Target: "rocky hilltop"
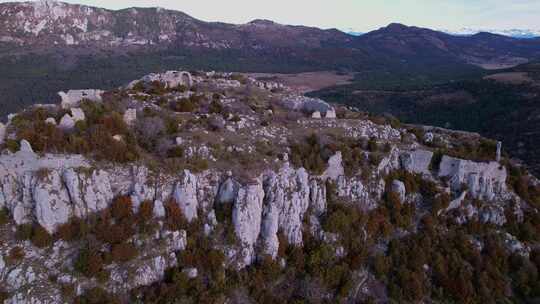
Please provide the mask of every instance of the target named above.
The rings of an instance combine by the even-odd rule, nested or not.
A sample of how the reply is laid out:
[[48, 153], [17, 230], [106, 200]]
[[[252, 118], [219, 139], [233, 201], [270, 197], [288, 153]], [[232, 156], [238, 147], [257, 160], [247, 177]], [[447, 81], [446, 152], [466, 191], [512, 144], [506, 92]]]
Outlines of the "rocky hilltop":
[[[538, 268], [539, 181], [503, 157], [500, 144], [473, 134], [436, 128], [405, 126], [395, 120], [372, 116], [301, 95], [280, 84], [231, 73], [171, 71], [149, 75], [113, 90], [72, 90], [59, 93], [62, 103], [36, 105], [11, 116], [5, 125], [0, 123], [0, 195], [1, 219], [0, 268], [1, 294], [6, 303], [108, 303], [189, 301], [215, 303], [247, 303], [286, 302], [301, 299], [316, 303], [340, 301], [346, 303], [453, 299], [460, 302], [475, 299], [525, 299], [533, 296], [539, 286], [532, 271]], [[495, 257], [522, 263], [511, 270], [490, 260]], [[463, 275], [490, 275], [490, 280], [470, 279]], [[444, 267], [466, 267], [454, 273]], [[444, 256], [455, 251], [454, 261]], [[456, 287], [448, 281], [460, 282], [464, 287]], [[483, 288], [493, 288], [493, 293], [484, 293]], [[496, 268], [487, 274], [485, 267]]]

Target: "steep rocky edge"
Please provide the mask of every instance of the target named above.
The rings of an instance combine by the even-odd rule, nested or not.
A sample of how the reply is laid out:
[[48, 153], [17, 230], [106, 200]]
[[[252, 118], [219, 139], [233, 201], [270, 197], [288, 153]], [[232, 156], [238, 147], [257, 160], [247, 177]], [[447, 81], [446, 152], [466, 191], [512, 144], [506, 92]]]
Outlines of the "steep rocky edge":
[[[204, 158], [210, 163], [204, 168], [168, 169], [144, 159], [115, 161], [97, 159], [93, 150], [80, 154], [51, 153], [52, 141], [43, 147], [38, 135], [29, 135], [25, 113], [11, 116], [1, 140], [5, 148], [0, 158], [0, 205], [12, 217], [13, 225], [36, 224], [53, 235], [73, 218], [85, 219], [108, 209], [116, 198], [123, 197], [130, 200], [133, 212], [138, 213], [145, 202], [152, 202], [152, 215], [159, 228], [151, 235], [134, 234], [129, 240], [140, 254], [126, 263], [115, 262], [106, 267], [110, 275], [99, 281], [80, 274], [74, 265], [83, 245], [57, 240], [47, 248], [38, 248], [31, 242], [18, 240], [10, 228], [3, 227], [4, 240], [0, 248], [0, 278], [10, 296], [6, 303], [50, 303], [69, 302], [72, 297], [98, 286], [112, 293], [125, 294], [136, 288], [156, 283], [165, 278], [166, 269], [177, 266], [179, 254], [189, 246], [187, 229], [172, 229], [168, 224], [168, 203], [172, 202], [178, 206], [185, 221], [200, 225], [208, 238], [219, 238], [213, 233], [223, 224], [232, 226], [235, 242], [214, 242], [214, 247], [224, 254], [226, 268], [240, 270], [267, 256], [284, 262], [279, 255], [280, 242], [301, 248], [306, 233], [324, 242], [337, 243], [340, 237], [323, 229], [322, 223], [328, 210], [329, 198], [337, 195], [341, 204], [350, 205], [367, 212], [377, 209], [388, 192], [396, 192], [403, 203], [420, 207], [431, 203], [424, 192], [412, 190], [396, 172], [418, 176], [434, 185], [435, 196], [448, 195], [453, 200], [437, 212], [439, 216], [452, 218], [459, 224], [475, 221], [500, 227], [506, 223], [509, 209], [519, 218], [531, 207], [507, 185], [508, 176], [507, 167], [494, 158], [486, 161], [474, 161], [438, 154], [425, 144], [435, 138], [451, 146], [462, 139], [459, 134], [443, 130], [422, 139], [414, 137], [414, 131], [404, 126], [376, 123], [344, 108], [335, 108], [323, 101], [294, 95], [278, 85], [229, 74], [201, 73], [188, 80], [183, 72], [149, 75], [114, 92], [123, 96], [123, 106], [115, 110], [128, 129], [136, 129], [137, 122], [154, 117], [148, 108], [172, 115], [185, 115], [208, 122], [208, 126], [195, 124], [173, 132], [174, 145], [184, 148], [182, 156], [171, 156], [187, 163], [193, 158]], [[46, 111], [47, 120], [34, 122], [67, 136], [80, 135], [91, 129], [92, 113], [88, 105], [112, 102], [99, 91], [99, 99], [90, 91], [71, 91], [63, 94], [62, 105], [38, 105], [28, 111]], [[335, 132], [354, 143], [367, 142], [367, 148], [357, 147], [359, 158], [353, 159], [345, 146], [329, 149], [321, 171], [300, 159], [293, 142], [317, 131], [324, 139], [325, 132]], [[245, 134], [243, 141], [230, 144], [230, 152], [239, 159], [246, 150], [265, 165], [241, 175], [233, 159], [225, 159], [225, 166], [220, 161], [219, 150], [200, 137], [190, 138], [191, 133], [212, 134], [221, 137]], [[230, 92], [250, 92], [257, 91], [271, 107], [238, 109], [251, 101]], [[171, 114], [170, 107], [177, 109], [177, 96], [188, 96], [178, 102], [185, 105], [202, 92], [198, 110], [179, 110]], [[106, 133], [111, 143], [130, 143], [130, 131], [123, 130], [118, 134]], [[257, 154], [258, 139], [263, 139], [282, 153]], [[22, 248], [27, 256], [15, 263], [8, 262], [15, 247]], [[238, 117], [219, 109], [218, 105], [237, 109]], [[74, 287], [74, 295], [62, 293], [63, 283]], [[197, 277], [197, 269], [185, 268], [189, 276]], [[527, 254], [531, 248], [519, 242], [519, 249]], [[289, 123], [278, 118], [296, 114]], [[481, 138], [465, 133], [465, 137], [479, 142]], [[32, 141], [43, 151], [34, 153]], [[337, 246], [336, 255], [343, 255], [343, 247]], [[357, 167], [363, 158], [371, 164]], [[205, 97], [211, 110], [204, 109]], [[94, 101], [80, 99], [94, 95]], [[85, 127], [74, 121], [86, 121]], [[320, 147], [321, 141], [311, 147]], [[60, 111], [55, 119], [54, 110]]]

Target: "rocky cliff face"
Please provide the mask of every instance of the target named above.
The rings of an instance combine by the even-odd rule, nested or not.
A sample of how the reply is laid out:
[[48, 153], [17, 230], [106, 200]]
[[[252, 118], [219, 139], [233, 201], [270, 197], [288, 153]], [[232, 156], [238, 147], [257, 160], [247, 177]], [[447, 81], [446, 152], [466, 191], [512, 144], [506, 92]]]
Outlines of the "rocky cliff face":
[[249, 42], [241, 35], [248, 35], [250, 40], [256, 41], [258, 47], [268, 47], [270, 40], [283, 46], [290, 46], [292, 41], [278, 37], [283, 34], [297, 40], [293, 43], [301, 42], [312, 47], [320, 46], [322, 41], [337, 37], [344, 42], [348, 35], [335, 31], [327, 32], [306, 27], [288, 27], [271, 22], [267, 23], [255, 21], [241, 26], [203, 22], [180, 12], [157, 8], [132, 8], [115, 11], [81, 5], [74, 5], [52, 0], [41, 0], [30, 2], [0, 4], [0, 22], [4, 25], [0, 31], [0, 42], [11, 43], [18, 45], [38, 45], [43, 47], [62, 46], [78, 46], [82, 45], [111, 48], [124, 47], [145, 47], [156, 46], [163, 48], [175, 43], [188, 47], [200, 47], [212, 49], [238, 48], [242, 46], [249, 47]]
[[[528, 204], [507, 185], [507, 167], [496, 161], [482, 162], [434, 154], [432, 147], [417, 139], [410, 129], [375, 123], [346, 109], [337, 109], [323, 101], [266, 90], [266, 86], [248, 87], [255, 80], [232, 75], [201, 73], [192, 78], [195, 89], [189, 90], [182, 85], [173, 87], [145, 78], [115, 92], [107, 92], [97, 100], [77, 100], [62, 104], [70, 109], [55, 105], [41, 106], [11, 117], [1, 138], [5, 143], [0, 159], [0, 206], [18, 228], [17, 233], [3, 225], [5, 236], [0, 248], [0, 278], [10, 296], [8, 302], [58, 303], [75, 297], [60, 292], [65, 283], [73, 287], [76, 296], [100, 286], [112, 293], [122, 293], [165, 280], [167, 269], [182, 267], [182, 274], [193, 280], [211, 259], [197, 265], [196, 248], [201, 235], [212, 240], [207, 250], [216, 250], [226, 257], [219, 265], [238, 272], [269, 258], [287, 266], [282, 252], [284, 245], [302, 249], [307, 239], [330, 244], [336, 257], [345, 257], [352, 248], [339, 245], [344, 240], [328, 222], [335, 210], [346, 206], [368, 214], [389, 208], [388, 203], [415, 208], [420, 212], [430, 212], [436, 202], [451, 198], [436, 214], [460, 225], [469, 222], [490, 223], [500, 227], [507, 222], [508, 209], [522, 218]], [[75, 243], [59, 239], [73, 220], [90, 221], [112, 221], [104, 230]], [[95, 250], [112, 261], [101, 269], [109, 275], [99, 281], [88, 277], [89, 270], [81, 266], [84, 250]], [[123, 239], [99, 243], [95, 239], [108, 239], [134, 227], [126, 224], [125, 214], [138, 214], [137, 227], [147, 232], [133, 232]], [[59, 153], [51, 150], [67, 149], [82, 137], [93, 145], [85, 154]], [[55, 124], [68, 110], [78, 114], [79, 122], [67, 129]], [[30, 237], [33, 242], [17, 240], [22, 228], [29, 225], [36, 229]], [[38, 232], [55, 236], [50, 247], [41, 248]], [[338, 117], [313, 117], [313, 103]], [[528, 247], [509, 237], [509, 243], [520, 252], [528, 252]], [[26, 256], [14, 264], [15, 248], [22, 248]], [[448, 138], [449, 149], [459, 135], [440, 133]], [[237, 95], [258, 90], [252, 100]], [[167, 134], [162, 117], [174, 122]], [[407, 233], [400, 231], [390, 237], [398, 239]], [[125, 211], [118, 201], [129, 202]], [[32, 126], [39, 127], [40, 133], [32, 133]], [[155, 222], [154, 230], [145, 227]], [[44, 278], [55, 276], [54, 282]]]

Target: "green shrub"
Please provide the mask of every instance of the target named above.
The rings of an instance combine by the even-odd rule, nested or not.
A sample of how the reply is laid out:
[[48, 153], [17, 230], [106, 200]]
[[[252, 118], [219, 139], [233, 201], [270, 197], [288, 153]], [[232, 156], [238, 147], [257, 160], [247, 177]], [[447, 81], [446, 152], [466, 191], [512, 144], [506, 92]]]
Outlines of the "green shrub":
[[9, 213], [8, 209], [4, 207], [5, 208], [0, 208], [0, 225], [5, 225], [9, 220]]
[[104, 290], [98, 287], [93, 288], [88, 290], [82, 295], [77, 297], [74, 301], [75, 304], [118, 304], [122, 303], [119, 298], [115, 296], [110, 294]]
[[318, 137], [315, 133], [303, 139], [303, 141], [291, 145], [290, 150], [291, 154], [290, 159], [292, 163], [295, 167], [302, 167], [314, 174], [319, 175], [325, 171], [327, 167], [327, 163], [331, 150], [326, 147], [322, 147]]
[[36, 224], [33, 228], [32, 234], [31, 241], [36, 247], [43, 248], [48, 247], [53, 243], [53, 239], [51, 234], [41, 226]]
[[30, 240], [32, 237], [32, 232], [33, 228], [32, 224], [22, 224], [18, 226], [17, 225], [17, 229], [15, 235], [18, 240]]
[[167, 151], [167, 157], [172, 158], [183, 158], [184, 156], [184, 148], [180, 146], [176, 146], [171, 148]]
[[74, 263], [74, 268], [81, 273], [88, 277], [95, 277], [99, 275], [103, 270], [104, 272], [103, 266], [104, 267], [102, 254], [96, 250], [88, 247], [83, 247], [80, 251], [78, 256]]

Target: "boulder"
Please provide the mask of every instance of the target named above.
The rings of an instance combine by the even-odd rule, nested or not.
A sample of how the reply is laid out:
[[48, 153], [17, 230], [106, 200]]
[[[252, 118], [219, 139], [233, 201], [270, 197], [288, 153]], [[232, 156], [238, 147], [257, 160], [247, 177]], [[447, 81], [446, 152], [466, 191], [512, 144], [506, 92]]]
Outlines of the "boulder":
[[54, 125], [56, 126], [57, 124], [55, 118], [51, 117], [50, 117], [46, 119], [45, 122], [45, 123], [49, 124]]
[[431, 132], [427, 132], [426, 134], [425, 132], [424, 139], [423, 137], [424, 142], [428, 143], [432, 143], [434, 139], [434, 134]]
[[31, 153], [33, 154], [34, 152], [31, 145], [27, 140], [24, 139], [20, 141], [20, 152]]
[[323, 175], [324, 177], [334, 181], [338, 179], [338, 177], [344, 175], [344, 169], [342, 163], [342, 155], [340, 151], [337, 151], [335, 155], [331, 156], [329, 160], [328, 161], [328, 167]]
[[75, 121], [73, 119], [69, 114], [65, 114], [62, 118], [59, 124], [59, 127], [64, 130], [69, 130], [73, 129], [75, 125]]
[[84, 111], [80, 108], [71, 108], [72, 118], [74, 122], [83, 121], [85, 120], [85, 116]]
[[329, 119], [333, 119], [337, 118], [336, 112], [334, 108], [330, 108], [332, 109], [327, 110], [325, 116], [325, 118]]
[[412, 173], [429, 174], [430, 165], [433, 156], [433, 152], [425, 150], [416, 150], [414, 151], [410, 151], [402, 153], [399, 158], [400, 158], [401, 166], [406, 170]]
[[193, 279], [197, 277], [198, 275], [198, 269], [193, 267], [189, 268], [183, 269], [183, 271], [189, 279]]
[[321, 113], [318, 111], [316, 111], [312, 113], [312, 118], [316, 119], [320, 119], [321, 117]]

